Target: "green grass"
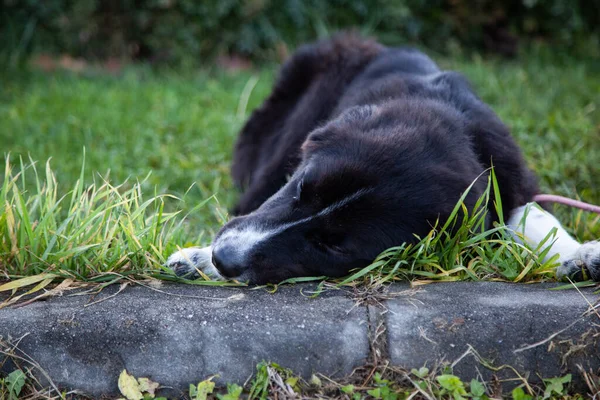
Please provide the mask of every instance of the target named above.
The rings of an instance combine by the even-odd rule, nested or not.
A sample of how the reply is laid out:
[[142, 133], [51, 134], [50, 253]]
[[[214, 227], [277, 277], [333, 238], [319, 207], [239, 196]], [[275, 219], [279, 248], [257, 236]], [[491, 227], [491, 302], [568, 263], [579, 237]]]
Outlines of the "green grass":
[[[82, 280], [111, 280], [115, 275], [157, 275], [166, 256], [179, 246], [207, 243], [227, 217], [226, 212], [238, 196], [228, 175], [232, 144], [247, 115], [268, 95], [273, 80], [274, 68], [232, 73], [213, 71], [154, 71], [141, 67], [130, 67], [117, 77], [93, 71], [78, 75], [69, 73], [4, 72], [0, 92], [0, 136], [6, 171], [0, 177], [0, 274], [10, 279], [36, 274], [43, 284], [42, 273]], [[539, 174], [543, 191], [600, 203], [600, 71], [594, 63], [537, 54], [523, 56], [517, 61], [486, 60], [479, 57], [439, 60], [443, 67], [464, 72], [482, 97], [511, 128], [532, 168]], [[377, 263], [353, 278], [384, 279], [419, 278], [428, 279], [481, 279], [532, 280], [552, 277], [551, 269], [527, 249], [516, 247], [502, 231], [499, 236], [480, 232], [476, 214], [454, 239], [438, 232], [414, 247], [403, 246], [385, 253]], [[600, 237], [600, 217], [560, 207], [556, 209], [558, 217], [581, 241]], [[248, 98], [242, 93], [252, 87]]]

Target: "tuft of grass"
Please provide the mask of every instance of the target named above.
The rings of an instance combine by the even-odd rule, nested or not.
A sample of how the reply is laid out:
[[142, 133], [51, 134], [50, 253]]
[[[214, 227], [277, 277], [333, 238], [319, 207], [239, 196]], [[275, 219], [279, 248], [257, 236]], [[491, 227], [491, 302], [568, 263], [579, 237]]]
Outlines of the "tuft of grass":
[[[557, 255], [545, 261], [544, 259], [551, 246], [543, 248], [552, 242], [555, 232], [550, 232], [535, 249], [526, 244], [521, 234], [510, 229], [504, 224], [499, 189], [493, 169], [489, 173], [487, 187], [471, 211], [463, 203], [472, 186], [465, 191], [455, 206], [447, 221], [441, 226], [437, 225], [424, 237], [415, 244], [404, 244], [384, 251], [368, 266], [354, 273], [341, 281], [339, 285], [346, 285], [363, 278], [375, 285], [395, 280], [446, 281], [471, 280], [497, 280], [517, 282], [550, 279], [554, 278], [554, 270], [557, 265]], [[485, 227], [489, 208], [494, 208], [500, 220], [491, 228]]]
[[[101, 277], [110, 278], [110, 274], [127, 275], [151, 275], [161, 272], [171, 272], [162, 266], [165, 260], [164, 255], [177, 250], [176, 246], [186, 234], [185, 220], [181, 214], [181, 210], [166, 212], [166, 203], [174, 203], [175, 207], [185, 201], [170, 194], [147, 196], [141, 191], [144, 181], [132, 183], [127, 182], [114, 186], [106, 179], [99, 176], [93, 184], [85, 185], [83, 179], [85, 169], [81, 169], [81, 176], [69, 190], [63, 193], [48, 160], [42, 172], [38, 171], [37, 164], [31, 160], [26, 164], [21, 158], [17, 168], [7, 156], [0, 194], [0, 266], [4, 275], [10, 278], [19, 278], [33, 275], [42, 280], [58, 276], [80, 280], [88, 280]], [[196, 212], [213, 199], [209, 198], [193, 207], [191, 212]], [[193, 242], [201, 243], [204, 239], [200, 234]]]

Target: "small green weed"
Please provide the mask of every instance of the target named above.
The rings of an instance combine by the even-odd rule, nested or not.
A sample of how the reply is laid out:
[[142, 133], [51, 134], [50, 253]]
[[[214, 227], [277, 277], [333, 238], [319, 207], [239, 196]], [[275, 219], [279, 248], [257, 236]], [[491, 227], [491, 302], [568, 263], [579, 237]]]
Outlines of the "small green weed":
[[376, 399], [387, 400], [398, 400], [400, 395], [393, 387], [393, 385], [391, 381], [387, 379], [382, 379], [380, 372], [375, 373], [373, 380], [375, 388], [366, 390], [366, 393]]
[[217, 398], [220, 400], [238, 400], [242, 394], [243, 389], [244, 388], [240, 386], [234, 383], [235, 384], [227, 384], [227, 393], [223, 394], [217, 394]]
[[557, 377], [549, 379], [544, 379], [545, 388], [543, 396], [543, 399], [548, 399], [562, 396], [566, 395], [567, 391], [567, 386], [571, 381], [572, 377], [570, 373], [566, 375], [561, 377]]
[[24, 372], [18, 369], [8, 374], [5, 378], [0, 378], [0, 399], [13, 400], [17, 400], [25, 384], [26, 380], [26, 376]]
[[[160, 273], [175, 279], [170, 271], [163, 267], [165, 255], [177, 250], [175, 243], [181, 242], [187, 231], [181, 209], [170, 212], [166, 212], [167, 204], [173, 208], [186, 201], [171, 195], [157, 195], [146, 197], [142, 190], [143, 181], [134, 183], [127, 182], [114, 186], [106, 179], [98, 177], [98, 181], [86, 186], [80, 178], [67, 193], [59, 193], [59, 184], [49, 162], [45, 165], [44, 174], [39, 173], [35, 162], [26, 163], [21, 159], [17, 169], [8, 157], [5, 162], [4, 177], [0, 192], [0, 266], [3, 274], [12, 279], [23, 279], [0, 286], [0, 290], [11, 290], [37, 282], [39, 290], [57, 278], [66, 278], [85, 281], [108, 282], [124, 276], [156, 276]], [[209, 198], [189, 210], [194, 213], [213, 199]], [[193, 242], [200, 243], [204, 240], [201, 234]], [[81, 176], [85, 173], [82, 167]]]
[[249, 399], [257, 399], [264, 400], [270, 398], [276, 392], [284, 398], [292, 397], [301, 391], [299, 384], [300, 379], [290, 370], [286, 369], [275, 363], [268, 363], [263, 361], [256, 366], [257, 373], [250, 384], [248, 395]]
[[189, 385], [189, 395], [190, 399], [195, 400], [206, 400], [208, 395], [212, 393], [216, 384], [211, 380], [215, 377], [211, 377], [200, 382], [196, 385], [192, 384]]
[[[189, 389], [189, 395], [190, 399], [195, 400], [206, 400], [213, 392], [215, 388], [215, 383], [211, 381], [214, 377], [209, 378], [200, 382], [196, 385], [190, 384]], [[214, 396], [218, 399], [221, 400], [238, 400], [242, 394], [244, 388], [234, 383], [228, 383], [226, 386], [226, 393], [221, 394], [217, 392]]]

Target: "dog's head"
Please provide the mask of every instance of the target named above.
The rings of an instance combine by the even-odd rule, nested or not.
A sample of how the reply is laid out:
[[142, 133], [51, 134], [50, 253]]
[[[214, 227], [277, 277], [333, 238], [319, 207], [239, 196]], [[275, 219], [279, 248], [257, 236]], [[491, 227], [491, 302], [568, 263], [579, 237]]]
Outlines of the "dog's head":
[[[218, 234], [213, 244], [213, 262], [222, 275], [254, 283], [277, 282], [290, 277], [307, 276], [342, 276], [352, 269], [366, 266], [382, 251], [392, 246], [415, 241], [415, 236], [425, 236], [437, 222], [446, 219], [463, 192], [482, 170], [462, 131], [465, 125], [459, 113], [435, 101], [422, 100], [410, 102], [399, 101], [380, 106], [362, 106], [349, 109], [324, 126], [312, 132], [302, 146], [302, 162], [285, 186], [250, 214], [232, 219]], [[467, 204], [473, 204], [484, 188], [477, 184], [467, 199]]]

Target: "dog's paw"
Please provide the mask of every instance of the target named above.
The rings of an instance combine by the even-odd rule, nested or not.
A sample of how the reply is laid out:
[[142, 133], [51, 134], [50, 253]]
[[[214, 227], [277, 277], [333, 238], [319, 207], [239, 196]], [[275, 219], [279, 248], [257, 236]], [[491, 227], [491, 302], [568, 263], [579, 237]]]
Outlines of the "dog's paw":
[[575, 281], [581, 281], [591, 279], [600, 283], [600, 241], [592, 241], [583, 244], [577, 251], [557, 268], [556, 274], [559, 279], [567, 277]]
[[177, 276], [184, 277], [190, 279], [196, 278], [200, 276], [199, 271], [214, 279], [222, 279], [222, 278], [218, 271], [214, 266], [212, 262], [212, 247], [205, 247], [203, 248], [185, 248], [171, 255], [167, 260], [165, 266], [174, 271]]

